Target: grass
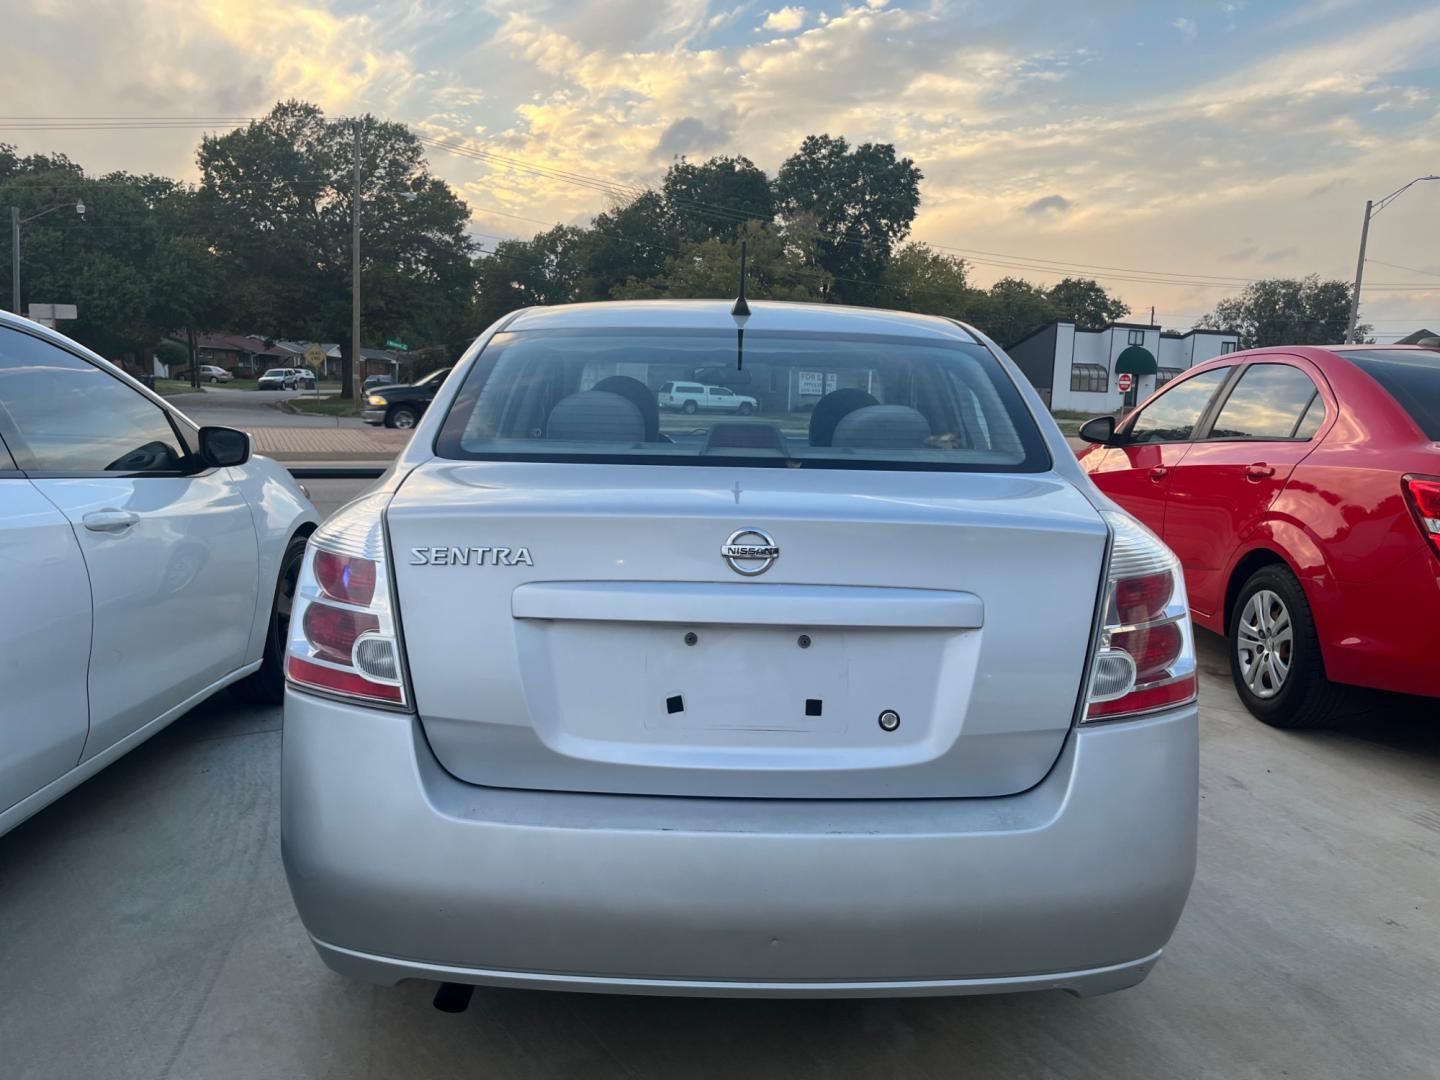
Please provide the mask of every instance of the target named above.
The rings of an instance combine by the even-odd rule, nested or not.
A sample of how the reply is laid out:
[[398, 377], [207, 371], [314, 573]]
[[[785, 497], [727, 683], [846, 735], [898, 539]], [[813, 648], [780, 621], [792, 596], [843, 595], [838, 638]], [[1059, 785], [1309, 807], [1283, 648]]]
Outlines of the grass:
[[156, 379], [154, 386], [155, 392], [165, 397], [169, 397], [181, 394], [186, 394], [195, 392], [189, 381], [166, 379]]
[[308, 395], [289, 399], [284, 404], [290, 410], [305, 414], [335, 416], [359, 416], [360, 410], [351, 399], [335, 396], [316, 398]]

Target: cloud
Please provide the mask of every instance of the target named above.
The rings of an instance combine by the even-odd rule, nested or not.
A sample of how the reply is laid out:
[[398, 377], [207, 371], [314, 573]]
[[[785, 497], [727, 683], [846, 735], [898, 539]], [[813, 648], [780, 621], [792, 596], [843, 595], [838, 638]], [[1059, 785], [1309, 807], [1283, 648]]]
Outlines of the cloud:
[[1192, 40], [1198, 35], [1198, 27], [1195, 20], [1185, 17], [1180, 17], [1171, 21], [1169, 25], [1178, 31], [1185, 37]]
[[767, 14], [762, 24], [763, 29], [786, 33], [800, 29], [805, 23], [807, 19], [807, 13], [805, 8], [800, 6], [787, 6]]
[[1293, 245], [1265, 252], [1260, 258], [1261, 263], [1273, 263], [1289, 261], [1298, 258], [1300, 254], [1300, 249]]
[[654, 157], [667, 161], [676, 156], [712, 151], [727, 145], [733, 137], [737, 118], [733, 109], [720, 112], [713, 122], [707, 122], [697, 117], [687, 116], [675, 121], [664, 130], [655, 146]]
[[1053, 215], [1058, 216], [1065, 214], [1072, 208], [1072, 201], [1059, 194], [1052, 194], [1034, 200], [1023, 207], [1025, 213], [1037, 216]]

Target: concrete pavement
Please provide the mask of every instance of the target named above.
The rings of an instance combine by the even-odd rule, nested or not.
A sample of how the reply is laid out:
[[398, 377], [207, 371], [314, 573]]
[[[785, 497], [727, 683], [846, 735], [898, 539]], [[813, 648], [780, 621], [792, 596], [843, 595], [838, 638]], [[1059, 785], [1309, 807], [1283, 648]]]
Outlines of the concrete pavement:
[[1245, 715], [1228, 683], [1222, 644], [1202, 632], [1202, 789], [1199, 875], [1180, 927], [1157, 971], [1139, 988], [1085, 1002], [1057, 993], [986, 998], [805, 1002], [675, 1000], [480, 990], [467, 1014], [435, 1012], [430, 985], [374, 989], [333, 976], [316, 959], [292, 908], [278, 855], [279, 709], [248, 709], [221, 694], [0, 841], [0, 1073], [6, 1080], [427, 1077], [746, 1078], [1002, 1077], [1009, 1078], [1261, 1078], [1433, 1080], [1440, 1052], [1440, 727], [1428, 716], [1387, 716], [1349, 733], [1284, 734]]

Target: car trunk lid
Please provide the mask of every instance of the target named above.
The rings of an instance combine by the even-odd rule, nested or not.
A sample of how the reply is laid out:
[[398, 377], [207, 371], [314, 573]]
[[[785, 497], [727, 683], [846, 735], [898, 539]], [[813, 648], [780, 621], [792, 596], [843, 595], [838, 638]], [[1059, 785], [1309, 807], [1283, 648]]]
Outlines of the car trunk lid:
[[1095, 509], [1070, 484], [1051, 475], [431, 461], [411, 475], [391, 502], [387, 522], [410, 672], [421, 722], [437, 758], [454, 775], [474, 783], [518, 788], [702, 796], [825, 798], [982, 796], [1014, 793], [1040, 781], [1053, 763], [1074, 717], [1090, 641], [1107, 533]]

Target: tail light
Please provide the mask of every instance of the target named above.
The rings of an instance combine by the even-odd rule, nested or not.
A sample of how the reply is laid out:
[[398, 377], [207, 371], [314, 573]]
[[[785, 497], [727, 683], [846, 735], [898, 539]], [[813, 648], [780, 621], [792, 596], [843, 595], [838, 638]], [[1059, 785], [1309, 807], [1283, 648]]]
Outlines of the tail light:
[[293, 687], [393, 707], [408, 708], [399, 636], [387, 569], [382, 514], [388, 495], [375, 495], [354, 502], [331, 518], [311, 536], [295, 595], [289, 630], [287, 677]]
[[1440, 557], [1440, 477], [1417, 475], [1408, 475], [1403, 478], [1402, 486], [1407, 500], [1421, 530], [1435, 554]]
[[1104, 614], [1090, 677], [1085, 722], [1125, 718], [1194, 701], [1198, 690], [1193, 635], [1179, 562], [1173, 554], [1151, 531], [1126, 514], [1104, 511], [1114, 535], [1104, 602]]

